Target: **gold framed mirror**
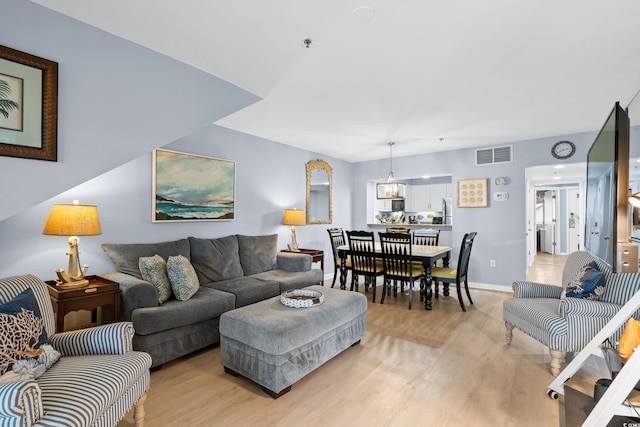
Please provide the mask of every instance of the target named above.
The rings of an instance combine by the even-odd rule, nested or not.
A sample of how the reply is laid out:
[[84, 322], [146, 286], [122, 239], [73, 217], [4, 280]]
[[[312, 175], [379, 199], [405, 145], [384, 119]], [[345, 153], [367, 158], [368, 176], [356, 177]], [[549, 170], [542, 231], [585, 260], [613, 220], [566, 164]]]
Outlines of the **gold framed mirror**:
[[328, 163], [322, 160], [313, 160], [306, 163], [306, 210], [307, 224], [332, 224], [332, 169]]

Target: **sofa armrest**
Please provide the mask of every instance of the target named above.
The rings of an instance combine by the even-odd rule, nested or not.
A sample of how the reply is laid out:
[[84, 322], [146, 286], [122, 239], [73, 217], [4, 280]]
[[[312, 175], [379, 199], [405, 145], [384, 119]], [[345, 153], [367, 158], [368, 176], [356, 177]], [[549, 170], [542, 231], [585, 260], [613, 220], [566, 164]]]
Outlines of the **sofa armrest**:
[[279, 252], [277, 255], [277, 268], [283, 270], [287, 271], [296, 272], [307, 271], [311, 269], [312, 265], [312, 261], [313, 257], [311, 255], [299, 253], [287, 252]]
[[513, 285], [514, 295], [515, 298], [560, 298], [563, 288], [559, 286], [523, 281], [514, 281]]
[[148, 282], [128, 274], [117, 272], [100, 275], [105, 278], [119, 283], [120, 294], [121, 298], [121, 319], [125, 321], [132, 321], [132, 313], [135, 309], [145, 307], [156, 307], [160, 304], [157, 290], [152, 284]]
[[613, 303], [579, 298], [566, 297], [561, 299], [559, 309], [559, 316], [566, 318], [572, 316], [581, 317], [579, 318], [592, 317], [603, 318], [607, 320], [611, 319], [622, 307], [621, 305]]
[[21, 380], [17, 381], [0, 383], [0, 425], [31, 426], [39, 420], [43, 414], [43, 408], [40, 388], [35, 380]]
[[64, 356], [98, 355], [117, 354], [124, 354], [132, 350], [132, 341], [135, 331], [131, 322], [118, 322], [85, 329], [58, 333], [51, 337], [51, 345]]

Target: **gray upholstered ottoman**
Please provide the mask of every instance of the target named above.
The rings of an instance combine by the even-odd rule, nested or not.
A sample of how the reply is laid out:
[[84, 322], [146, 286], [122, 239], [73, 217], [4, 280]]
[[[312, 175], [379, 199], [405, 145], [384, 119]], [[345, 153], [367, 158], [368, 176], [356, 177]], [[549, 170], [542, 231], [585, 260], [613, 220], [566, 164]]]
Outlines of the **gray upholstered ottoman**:
[[324, 293], [324, 303], [315, 307], [303, 308], [293, 308], [282, 305], [279, 296], [223, 313], [220, 319], [220, 342], [222, 363], [226, 372], [234, 376], [241, 375], [259, 384], [272, 397], [277, 398], [291, 389], [291, 385], [347, 348], [358, 343], [366, 330], [366, 320], [367, 298], [362, 294], [315, 285], [307, 288], [319, 290]]

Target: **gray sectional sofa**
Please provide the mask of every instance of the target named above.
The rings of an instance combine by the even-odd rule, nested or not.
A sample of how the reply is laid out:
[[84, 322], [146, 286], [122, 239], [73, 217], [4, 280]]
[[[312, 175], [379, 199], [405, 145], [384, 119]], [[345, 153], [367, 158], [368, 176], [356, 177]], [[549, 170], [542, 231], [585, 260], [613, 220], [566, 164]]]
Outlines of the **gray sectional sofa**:
[[[231, 235], [225, 237], [210, 239], [191, 237], [174, 241], [155, 243], [121, 244], [106, 243], [101, 246], [116, 267], [116, 271], [102, 276], [120, 284], [121, 296], [121, 320], [132, 321], [135, 331], [133, 346], [135, 350], [147, 352], [151, 355], [154, 367], [220, 341], [219, 320], [221, 313], [276, 296], [287, 290], [300, 288], [321, 283], [323, 278], [321, 270], [312, 268], [312, 257], [304, 254], [277, 251], [277, 235], [253, 236]], [[160, 305], [156, 288], [142, 278], [139, 266], [139, 257], [151, 257], [157, 254], [167, 260], [169, 256], [182, 255], [189, 259], [196, 272], [200, 286], [197, 292], [187, 301], [180, 301], [172, 298]]]

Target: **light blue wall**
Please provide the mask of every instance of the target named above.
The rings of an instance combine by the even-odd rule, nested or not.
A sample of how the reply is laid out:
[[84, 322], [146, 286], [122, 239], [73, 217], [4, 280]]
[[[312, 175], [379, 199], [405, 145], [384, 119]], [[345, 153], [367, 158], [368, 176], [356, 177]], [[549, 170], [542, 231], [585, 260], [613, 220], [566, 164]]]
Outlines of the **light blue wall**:
[[158, 147], [182, 137], [258, 100], [256, 96], [201, 71], [30, 2], [21, 0], [0, 0], [0, 45], [58, 62], [58, 162], [0, 157], [0, 221], [27, 208]]
[[[113, 266], [99, 246], [104, 242], [125, 243], [166, 241], [190, 236], [205, 237], [219, 237], [231, 234], [279, 234], [279, 247], [284, 248], [290, 237], [290, 228], [281, 224], [285, 208], [305, 208], [306, 162], [319, 158], [316, 154], [212, 125], [164, 147], [172, 150], [232, 160], [236, 161], [236, 217], [235, 221], [162, 223], [151, 223], [152, 179], [152, 153], [147, 153], [115, 169], [82, 184], [0, 223], [0, 277], [29, 272], [44, 278], [53, 278], [55, 268], [66, 267], [66, 237], [42, 236], [42, 227], [53, 203], [68, 203], [75, 199], [85, 203], [97, 204], [102, 224], [102, 235], [80, 237], [81, 263], [90, 265], [89, 274], [102, 274], [113, 270]], [[303, 246], [326, 250], [328, 267], [331, 261], [330, 247], [325, 225], [309, 225], [297, 228], [298, 240]], [[349, 188], [337, 184], [334, 188], [334, 225], [349, 228]], [[339, 182], [350, 182], [351, 164], [324, 156], [324, 160], [332, 166], [334, 179]]]
[[[42, 235], [42, 227], [52, 204], [76, 200], [99, 205], [103, 235], [81, 237], [81, 262], [90, 265], [89, 274], [99, 274], [111, 271], [113, 267], [100, 248], [101, 242], [146, 242], [168, 240], [189, 236], [217, 237], [235, 233], [254, 234], [279, 233], [281, 248], [289, 240], [289, 228], [280, 225], [283, 209], [292, 207], [305, 208], [306, 162], [322, 156], [211, 125], [216, 119], [256, 101], [257, 97], [215, 77], [27, 1], [0, 0], [0, 44], [59, 62], [59, 162], [52, 162], [0, 157], [0, 277], [29, 272], [46, 279], [54, 278], [54, 269], [66, 266], [66, 238]], [[237, 162], [237, 217], [236, 221], [169, 224], [151, 223], [151, 150], [163, 146], [174, 150], [229, 159]], [[334, 188], [334, 226], [350, 227], [350, 187], [337, 184]], [[330, 250], [325, 224], [298, 227], [298, 239], [305, 246]], [[351, 182], [351, 164], [324, 156], [333, 168], [334, 181]]]

